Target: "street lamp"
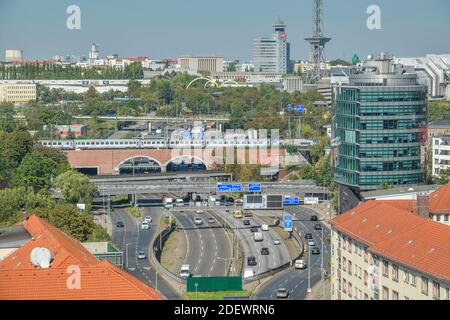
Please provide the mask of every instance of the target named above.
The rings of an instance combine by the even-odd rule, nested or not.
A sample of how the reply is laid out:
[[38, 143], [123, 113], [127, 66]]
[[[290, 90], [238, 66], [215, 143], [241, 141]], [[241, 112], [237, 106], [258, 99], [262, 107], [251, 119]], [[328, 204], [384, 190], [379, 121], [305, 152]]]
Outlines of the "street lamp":
[[127, 245], [126, 243], [126, 262], [127, 260], [126, 267], [128, 271], [129, 268], [129, 257], [128, 253], [129, 251], [128, 246], [132, 243], [128, 243]]
[[196, 293], [196, 300], [198, 300], [198, 283], [195, 283]]

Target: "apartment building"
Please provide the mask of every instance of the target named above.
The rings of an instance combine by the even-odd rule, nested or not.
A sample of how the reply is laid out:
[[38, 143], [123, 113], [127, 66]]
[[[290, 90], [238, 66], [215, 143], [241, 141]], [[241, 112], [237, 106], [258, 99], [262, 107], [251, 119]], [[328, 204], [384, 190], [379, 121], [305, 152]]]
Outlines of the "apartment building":
[[[332, 299], [341, 300], [449, 300], [450, 278], [450, 226], [432, 220], [429, 213], [419, 200], [372, 200], [363, 203], [332, 220], [332, 256], [331, 265], [332, 280], [331, 291]], [[429, 208], [434, 211], [442, 209], [448, 205], [450, 187], [446, 186], [429, 196]]]
[[203, 57], [195, 56], [184, 56], [179, 58], [178, 59], [178, 63], [180, 67], [185, 69], [192, 70], [198, 72], [207, 72], [211, 73], [216, 72], [224, 72], [224, 61], [223, 57], [215, 56], [201, 56]]
[[445, 136], [432, 137], [432, 173], [433, 177], [438, 177], [441, 173], [441, 172], [450, 168], [450, 135]]
[[26, 103], [32, 101], [36, 101], [36, 84], [24, 83], [0, 83], [0, 103], [15, 103], [13, 104]]

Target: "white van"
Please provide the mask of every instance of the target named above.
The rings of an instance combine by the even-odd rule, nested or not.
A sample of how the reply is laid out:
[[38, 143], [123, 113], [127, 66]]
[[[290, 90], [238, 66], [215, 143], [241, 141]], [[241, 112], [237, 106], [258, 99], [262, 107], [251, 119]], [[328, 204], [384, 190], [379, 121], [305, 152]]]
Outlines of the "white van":
[[254, 276], [254, 270], [251, 268], [246, 268], [244, 272], [244, 276], [242, 277], [246, 278], [250, 278]]
[[262, 231], [269, 231], [269, 226], [267, 224], [263, 224], [262, 227]]
[[184, 205], [184, 200], [180, 198], [178, 198], [175, 203], [177, 207], [184, 207], [185, 203]]
[[163, 204], [166, 209], [168, 209], [173, 208], [174, 204], [173, 206], [173, 199], [171, 198], [166, 198], [163, 200]]
[[304, 260], [300, 259], [298, 260], [296, 260], [295, 263], [295, 269], [301, 269], [299, 270], [306, 269], [306, 262]]
[[186, 279], [191, 276], [190, 269], [190, 265], [185, 264], [187, 265], [182, 265], [180, 271], [180, 277]]
[[253, 238], [254, 236], [254, 240], [255, 242], [259, 242], [263, 241], [263, 234], [259, 232], [255, 232]]

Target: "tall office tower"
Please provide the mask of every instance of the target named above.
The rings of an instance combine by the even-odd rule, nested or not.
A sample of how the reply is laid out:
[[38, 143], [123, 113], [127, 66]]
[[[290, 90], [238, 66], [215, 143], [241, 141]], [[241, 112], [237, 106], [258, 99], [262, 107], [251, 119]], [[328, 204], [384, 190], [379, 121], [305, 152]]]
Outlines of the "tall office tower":
[[263, 72], [286, 73], [290, 72], [290, 44], [288, 41], [287, 43], [286, 24], [279, 20], [273, 25], [275, 32], [271, 37], [261, 37], [254, 40], [254, 49], [253, 56], [254, 54], [253, 63], [254, 63], [256, 72]]
[[403, 66], [394, 64], [391, 57], [382, 54], [376, 59], [372, 58], [352, 69], [349, 78], [349, 84], [335, 87], [333, 95], [333, 130], [334, 134], [333, 145], [335, 149], [334, 179], [339, 185], [349, 188], [357, 195], [362, 191], [374, 190], [386, 185], [396, 186], [420, 184], [424, 182], [425, 176], [425, 167], [421, 156], [425, 147], [427, 136], [427, 87], [418, 83], [417, 75], [413, 73], [407, 73]]
[[99, 57], [99, 53], [98, 48], [99, 44], [97, 43], [92, 43], [91, 48], [91, 50], [89, 54], [89, 59], [93, 60], [97, 60]]

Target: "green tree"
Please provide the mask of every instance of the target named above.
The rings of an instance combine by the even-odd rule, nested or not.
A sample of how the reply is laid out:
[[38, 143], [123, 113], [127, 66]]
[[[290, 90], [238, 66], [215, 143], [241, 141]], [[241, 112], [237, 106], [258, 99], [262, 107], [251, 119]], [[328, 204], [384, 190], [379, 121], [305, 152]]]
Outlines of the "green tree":
[[61, 174], [56, 178], [55, 185], [56, 188], [60, 189], [64, 197], [65, 201], [71, 204], [83, 203], [89, 206], [92, 204], [94, 194], [97, 190], [96, 186], [90, 182], [89, 178], [85, 175], [73, 170]]
[[13, 184], [19, 187], [33, 187], [37, 191], [41, 189], [46, 189], [50, 187], [52, 178], [56, 175], [56, 163], [50, 159], [38, 152], [34, 151], [33, 153], [27, 154], [17, 169], [14, 175]]
[[448, 184], [450, 181], [450, 168], [447, 169], [443, 170], [441, 170], [439, 175], [436, 179], [436, 183], [441, 185]]
[[91, 215], [87, 213], [81, 213], [79, 209], [75, 206], [70, 204], [58, 204], [51, 208], [38, 208], [30, 211], [30, 212], [47, 221], [51, 224], [80, 241], [83, 242], [88, 240], [95, 228], [95, 226]]

